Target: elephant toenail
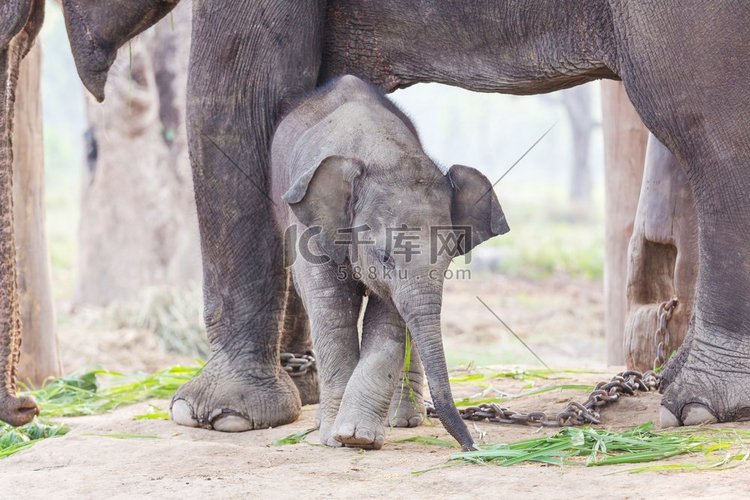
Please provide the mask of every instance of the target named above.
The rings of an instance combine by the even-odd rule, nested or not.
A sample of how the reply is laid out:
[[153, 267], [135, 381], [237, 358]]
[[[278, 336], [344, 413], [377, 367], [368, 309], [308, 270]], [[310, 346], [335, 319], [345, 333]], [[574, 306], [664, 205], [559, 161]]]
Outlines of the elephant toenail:
[[327, 446], [332, 447], [336, 447], [336, 448], [344, 446], [342, 445], [344, 444], [332, 437], [326, 440], [324, 444]]
[[684, 406], [682, 414], [684, 425], [696, 425], [716, 423], [718, 420], [714, 414], [705, 405], [698, 403], [690, 403]]
[[374, 441], [375, 437], [373, 432], [368, 429], [363, 429], [356, 433], [355, 438], [370, 442]]
[[227, 414], [224, 416], [220, 416], [211, 422], [214, 429], [223, 432], [244, 432], [252, 429], [252, 424], [248, 419], [232, 414]]
[[198, 427], [198, 423], [194, 416], [193, 411], [189, 404], [184, 399], [178, 399], [173, 402], [170, 411], [172, 420], [179, 425], [191, 427]]
[[674, 427], [680, 426], [681, 424], [680, 422], [674, 414], [664, 406], [661, 406], [660, 409], [659, 421], [659, 425], [661, 428]]

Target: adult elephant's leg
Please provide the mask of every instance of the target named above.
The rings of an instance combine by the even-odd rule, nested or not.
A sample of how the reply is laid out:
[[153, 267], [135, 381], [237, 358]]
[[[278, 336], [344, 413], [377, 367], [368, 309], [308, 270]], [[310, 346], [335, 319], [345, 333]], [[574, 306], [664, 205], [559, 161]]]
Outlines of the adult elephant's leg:
[[746, 196], [750, 191], [750, 156], [745, 156], [715, 168], [708, 169], [700, 180], [696, 179], [696, 203], [700, 228], [700, 275], [696, 296], [695, 313], [692, 324], [692, 342], [681, 370], [676, 375], [664, 394], [661, 420], [663, 425], [695, 424], [708, 422], [750, 420], [750, 318], [748, 314], [748, 299], [750, 291], [750, 202]]
[[195, 1], [188, 91], [188, 132], [201, 236], [204, 272], [205, 316], [212, 355], [200, 375], [177, 391], [170, 410], [176, 423], [233, 431], [264, 428], [294, 421], [300, 412], [300, 397], [291, 379], [279, 366], [280, 325], [284, 294], [281, 236], [271, 217], [272, 202], [267, 193], [268, 148], [281, 101], [314, 87], [319, 70], [323, 1], [271, 0], [247, 2], [227, 2]]
[[134, 37], [152, 26], [173, 9], [181, 0], [62, 0], [64, 16], [71, 46], [79, 76], [86, 87], [100, 102], [104, 99], [104, 90], [109, 69], [115, 61], [118, 49]]
[[750, 9], [748, 4], [725, 1], [713, 2], [708, 18], [705, 2], [692, 0], [679, 3], [609, 2], [619, 15], [613, 17], [618, 47], [620, 73], [629, 95], [647, 127], [676, 155], [683, 167], [694, 197], [699, 236], [699, 277], [696, 289], [690, 346], [684, 363], [667, 388], [662, 399], [662, 425], [672, 425], [750, 419], [750, 291], [750, 131], [746, 125], [746, 113], [750, 106], [750, 94], [746, 91], [750, 73], [748, 64], [727, 65], [725, 61], [750, 51], [750, 42], [746, 35], [746, 22]]

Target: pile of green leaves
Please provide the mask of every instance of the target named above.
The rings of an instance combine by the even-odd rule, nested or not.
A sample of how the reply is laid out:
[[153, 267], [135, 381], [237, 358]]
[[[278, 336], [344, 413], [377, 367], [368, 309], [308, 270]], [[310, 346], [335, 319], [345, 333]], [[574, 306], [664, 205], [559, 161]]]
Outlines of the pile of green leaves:
[[[151, 399], [169, 399], [181, 386], [199, 373], [202, 367], [198, 366], [190, 367], [176, 366], [152, 374], [129, 376], [121, 373], [104, 370], [95, 370], [54, 380], [41, 389], [26, 391], [26, 394], [32, 396], [41, 406], [41, 419], [16, 429], [0, 422], [0, 458], [6, 457], [43, 439], [64, 435], [69, 429], [63, 424], [52, 424], [45, 422], [48, 417], [65, 417], [102, 414], [122, 406], [130, 405]], [[147, 414], [135, 417], [137, 419], [168, 419], [167, 411], [152, 407]]]
[[60, 424], [48, 424], [37, 421], [31, 423], [17, 428], [0, 422], [0, 458], [4, 458], [13, 454], [44, 439], [63, 435], [69, 431], [67, 426]]
[[750, 456], [750, 431], [746, 430], [709, 427], [686, 428], [667, 431], [654, 431], [652, 422], [621, 432], [586, 427], [578, 428], [565, 428], [551, 436], [525, 440], [512, 443], [485, 446], [477, 451], [455, 453], [451, 457], [452, 461], [507, 466], [530, 462], [558, 465], [580, 465], [593, 466], [646, 463], [686, 454], [702, 454], [714, 460], [698, 464], [671, 464], [642, 467], [630, 471], [663, 470], [693, 470], [705, 468], [724, 468], [746, 461]]
[[[176, 366], [148, 375], [128, 376], [121, 373], [103, 370], [96, 370], [57, 379], [40, 389], [27, 392], [40, 404], [42, 417], [63, 417], [101, 414], [122, 406], [131, 405], [150, 399], [169, 399], [185, 383], [198, 374], [202, 367], [198, 366], [192, 367]], [[100, 378], [104, 378], [106, 383], [100, 384]]]

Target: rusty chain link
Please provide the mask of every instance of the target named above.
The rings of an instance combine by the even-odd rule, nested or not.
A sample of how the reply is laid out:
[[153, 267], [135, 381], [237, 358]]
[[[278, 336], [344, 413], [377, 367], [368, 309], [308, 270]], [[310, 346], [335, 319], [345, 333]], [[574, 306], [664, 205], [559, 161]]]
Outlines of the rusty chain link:
[[280, 357], [281, 367], [292, 377], [299, 377], [304, 375], [312, 369], [315, 369], [316, 361], [312, 352], [308, 352], [304, 354], [284, 353], [280, 353]]
[[[605, 406], [618, 400], [622, 395], [631, 396], [638, 392], [651, 392], [659, 389], [662, 377], [654, 370], [643, 371], [627, 370], [616, 375], [608, 382], [602, 381], [597, 384], [584, 403], [571, 401], [558, 413], [550, 414], [540, 411], [523, 413], [504, 408], [494, 403], [487, 403], [476, 406], [460, 408], [459, 412], [463, 419], [475, 421], [486, 421], [498, 423], [553, 427], [574, 426], [589, 424], [600, 424], [600, 410]], [[658, 324], [656, 335], [658, 342], [655, 367], [661, 366], [665, 360], [664, 346], [669, 343], [669, 333], [667, 325], [678, 304], [677, 298], [673, 297], [658, 308]], [[425, 401], [428, 417], [438, 417], [431, 401]]]
[[658, 311], [658, 320], [656, 334], [657, 347], [656, 350], [656, 356], [653, 363], [653, 371], [662, 366], [668, 360], [664, 351], [665, 347], [670, 343], [670, 334], [667, 325], [673, 314], [679, 302], [675, 295], [670, 300], [660, 305]]
[[[572, 401], [556, 414], [550, 414], [540, 411], [524, 413], [501, 407], [494, 403], [487, 403], [472, 407], [460, 408], [459, 412], [464, 419], [475, 421], [487, 420], [491, 422], [508, 424], [537, 425], [549, 427], [574, 426], [589, 424], [600, 424], [600, 409], [608, 404], [617, 401], [622, 395], [633, 396], [637, 391], [648, 392], [658, 389], [660, 384], [660, 376], [651, 370], [644, 372], [629, 370], [616, 375], [608, 382], [599, 382], [584, 403]], [[437, 416], [433, 405], [429, 400], [426, 404], [428, 416]]]

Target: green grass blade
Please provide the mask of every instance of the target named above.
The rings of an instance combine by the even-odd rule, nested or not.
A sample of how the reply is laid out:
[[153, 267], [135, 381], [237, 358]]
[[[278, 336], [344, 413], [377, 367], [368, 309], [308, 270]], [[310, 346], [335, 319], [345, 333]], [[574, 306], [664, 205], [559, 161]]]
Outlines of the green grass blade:
[[161, 437], [157, 435], [149, 434], [122, 433], [107, 433], [105, 434], [84, 434], [87, 436], [105, 437], [109, 438], [118, 439], [161, 439]]
[[316, 430], [316, 428], [313, 428], [291, 434], [283, 438], [274, 441], [272, 445], [277, 446], [291, 445], [298, 444], [304, 442], [307, 436]]
[[451, 441], [433, 437], [419, 436], [415, 436], [395, 441], [401, 443], [417, 443], [437, 446], [454, 448], [458, 448], [459, 446], [455, 441]]

